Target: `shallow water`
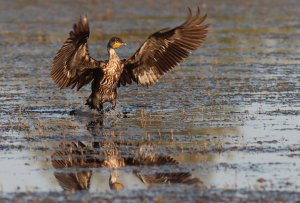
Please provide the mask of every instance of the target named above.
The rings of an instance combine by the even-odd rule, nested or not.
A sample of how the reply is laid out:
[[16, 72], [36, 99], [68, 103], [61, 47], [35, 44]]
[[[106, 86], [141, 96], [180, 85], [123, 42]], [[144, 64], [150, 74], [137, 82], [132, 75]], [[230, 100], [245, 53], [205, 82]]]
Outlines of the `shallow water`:
[[[87, 14], [90, 22], [90, 52], [93, 57], [104, 59], [106, 55], [105, 46], [110, 36], [120, 36], [129, 44], [118, 52], [121, 57], [129, 57], [150, 34], [166, 26], [173, 27], [184, 20], [187, 6], [194, 8], [198, 1], [166, 2], [167, 8], [154, 0], [141, 3], [133, 1], [81, 1], [77, 3], [54, 1], [0, 1], [0, 107], [0, 151], [0, 185], [4, 198], [11, 199], [17, 197], [18, 192], [33, 192], [42, 199], [44, 192], [58, 192], [56, 201], [64, 201], [63, 188], [54, 173], [72, 174], [83, 171], [92, 173], [88, 196], [73, 196], [74, 200], [91, 199], [99, 193], [107, 200], [125, 196], [127, 200], [140, 195], [150, 201], [159, 200], [162, 195], [173, 196], [171, 190], [179, 193], [179, 198], [194, 201], [217, 190], [221, 201], [228, 197], [222, 193], [232, 190], [240, 194], [240, 199], [249, 198], [246, 194], [256, 192], [256, 197], [275, 196], [271, 191], [289, 198], [288, 192], [300, 192], [300, 183], [298, 179], [300, 171], [299, 151], [300, 77], [299, 61], [300, 57], [300, 22], [298, 13], [300, 5], [297, 1], [212, 1], [202, 1], [201, 11], [208, 13], [209, 33], [206, 42], [174, 71], [164, 77], [154, 87], [144, 88], [136, 85], [119, 88], [117, 111], [106, 113], [103, 118], [83, 105], [90, 92], [90, 86], [78, 92], [74, 90], [58, 90], [49, 77], [52, 59], [65, 40], [71, 27], [80, 14]], [[101, 157], [101, 153], [112, 149], [92, 147], [96, 143], [108, 144], [115, 143], [113, 149], [126, 161], [145, 149], [150, 150], [149, 154], [175, 158], [178, 164], [167, 163], [150, 167], [128, 164], [118, 170], [120, 174], [118, 180], [125, 188], [121, 193], [110, 193], [109, 179], [112, 169], [92, 165], [87, 167], [75, 165], [66, 169], [58, 169], [53, 166], [53, 153], [70, 149], [62, 147], [77, 141], [83, 142], [90, 151], [83, 155]], [[190, 185], [183, 184], [167, 185], [162, 184], [145, 184], [137, 177], [137, 171], [144, 174], [171, 173], [177, 172], [190, 173], [190, 178], [198, 178], [198, 183]], [[75, 115], [68, 114], [73, 110], [77, 111]]]

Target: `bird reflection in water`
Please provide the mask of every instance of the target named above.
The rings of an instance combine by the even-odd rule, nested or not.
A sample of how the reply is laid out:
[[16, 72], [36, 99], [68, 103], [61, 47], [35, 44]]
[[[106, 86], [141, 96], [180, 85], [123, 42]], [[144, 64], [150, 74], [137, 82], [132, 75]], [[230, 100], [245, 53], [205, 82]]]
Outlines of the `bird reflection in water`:
[[117, 179], [120, 175], [121, 174], [117, 171], [113, 171], [110, 175], [109, 181], [109, 185], [111, 190], [122, 190], [124, 187], [125, 186], [121, 183], [117, 182]]
[[176, 184], [174, 183], [191, 184], [198, 183], [204, 186], [201, 180], [197, 178], [192, 178], [192, 174], [188, 172], [157, 172], [153, 173], [149, 172], [148, 167], [167, 166], [178, 166], [179, 164], [175, 159], [170, 156], [166, 155], [162, 155], [154, 153], [152, 148], [148, 146], [141, 146], [138, 151], [132, 160], [133, 161], [127, 160], [127, 165], [139, 166], [143, 166], [142, 168], [134, 171], [135, 175], [145, 184], [166, 184], [171, 183]]
[[[60, 150], [54, 151], [51, 158], [52, 160], [52, 164], [54, 168], [59, 170], [59, 172], [55, 172], [54, 175], [57, 180], [59, 184], [63, 189], [65, 191], [74, 192], [78, 190], [89, 190], [92, 174], [91, 167], [97, 165], [98, 163], [96, 159], [91, 160], [89, 156], [91, 152], [89, 149], [88, 151], [84, 150], [85, 145], [81, 142], [75, 143], [73, 142], [69, 144], [60, 143]], [[65, 172], [64, 168], [65, 169], [70, 169], [70, 172]]]
[[[80, 190], [89, 190], [93, 172], [92, 170], [96, 168], [106, 168], [110, 170], [110, 175], [108, 184], [111, 190], [121, 190], [125, 188], [125, 186], [117, 180], [121, 176], [120, 169], [126, 166], [132, 166], [134, 175], [140, 179], [142, 183], [149, 185], [156, 184], [196, 184], [201, 189], [207, 189], [200, 179], [192, 177], [192, 174], [188, 172], [156, 172], [154, 167], [169, 166], [173, 168], [179, 165], [179, 162], [170, 156], [161, 154], [155, 153], [153, 147], [145, 145], [136, 146], [135, 150], [129, 152], [129, 156], [121, 156], [121, 149], [123, 146], [123, 152], [125, 143], [107, 140], [96, 141], [89, 145], [79, 141], [66, 144], [61, 142], [59, 150], [54, 151], [51, 158], [53, 167], [58, 170], [53, 174], [64, 191], [74, 192]], [[102, 121], [98, 120], [97, 122], [91, 122], [88, 126], [89, 131], [93, 134], [95, 130], [93, 126], [98, 128], [102, 125]], [[97, 129], [98, 134], [102, 129]], [[105, 130], [101, 132], [105, 134]]]

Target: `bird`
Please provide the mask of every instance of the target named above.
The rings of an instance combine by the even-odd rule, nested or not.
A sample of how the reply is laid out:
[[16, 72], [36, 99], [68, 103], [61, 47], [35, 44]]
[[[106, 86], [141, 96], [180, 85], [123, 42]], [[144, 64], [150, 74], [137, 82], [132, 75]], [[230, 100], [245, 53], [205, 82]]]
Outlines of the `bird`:
[[84, 86], [91, 83], [92, 92], [86, 101], [86, 105], [103, 113], [103, 104], [107, 102], [111, 103], [111, 109], [114, 110], [116, 106], [117, 96], [117, 89], [122, 86], [130, 85], [134, 83], [147, 87], [156, 84], [161, 77], [172, 70], [185, 59], [203, 43], [207, 34], [209, 25], [204, 23], [208, 14], [201, 16], [199, 6], [194, 16], [192, 10], [188, 7], [188, 15], [185, 22], [174, 28], [164, 28], [150, 35], [131, 57], [122, 60], [115, 51], [127, 44], [121, 38], [112, 36], [107, 45], [108, 60], [97, 60], [90, 56], [88, 48], [88, 40], [90, 33], [89, 23], [87, 16], [80, 17], [77, 23], [73, 25], [73, 29], [71, 30], [67, 39], [54, 57], [51, 70], [51, 77], [55, 84], [61, 89], [69, 87], [79, 90]]

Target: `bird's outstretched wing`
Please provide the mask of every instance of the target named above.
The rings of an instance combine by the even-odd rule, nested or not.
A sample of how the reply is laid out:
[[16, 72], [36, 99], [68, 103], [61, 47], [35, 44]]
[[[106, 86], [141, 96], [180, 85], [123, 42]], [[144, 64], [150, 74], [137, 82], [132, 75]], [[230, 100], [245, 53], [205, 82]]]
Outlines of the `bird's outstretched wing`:
[[73, 25], [73, 30], [70, 31], [69, 36], [62, 47], [57, 53], [54, 59], [51, 72], [51, 76], [53, 80], [61, 89], [67, 87], [71, 86], [73, 89], [77, 84], [77, 89], [79, 89], [84, 85], [88, 84], [93, 79], [93, 75], [97, 74], [100, 78], [102, 73], [101, 66], [103, 62], [93, 59], [89, 54], [87, 41], [90, 33], [89, 28], [88, 20], [86, 16], [82, 18], [80, 16], [78, 23]]
[[151, 35], [136, 52], [133, 56], [123, 61], [124, 65], [124, 70], [120, 79], [119, 86], [129, 84], [133, 81], [142, 85], [147, 86], [155, 84], [159, 78], [172, 69], [190, 55], [191, 51], [196, 50], [204, 40], [206, 36], [208, 25], [202, 25], [207, 16], [208, 15], [200, 16], [199, 7], [195, 16], [193, 16], [190, 7], [189, 9], [189, 14], [186, 21], [181, 25], [172, 29], [163, 29]]
[[[137, 177], [144, 183], [149, 184], [163, 184], [176, 183], [187, 184], [202, 183], [202, 181], [201, 180], [197, 178], [193, 178], [191, 173], [187, 172], [156, 172], [152, 173], [146, 170], [147, 171], [139, 170], [135, 170], [134, 172]], [[135, 156], [131, 164], [135, 166], [149, 166], [147, 167], [156, 166], [170, 166], [177, 167], [179, 164], [175, 159], [170, 156], [166, 155], [162, 155], [150, 153], [139, 153], [139, 154]]]

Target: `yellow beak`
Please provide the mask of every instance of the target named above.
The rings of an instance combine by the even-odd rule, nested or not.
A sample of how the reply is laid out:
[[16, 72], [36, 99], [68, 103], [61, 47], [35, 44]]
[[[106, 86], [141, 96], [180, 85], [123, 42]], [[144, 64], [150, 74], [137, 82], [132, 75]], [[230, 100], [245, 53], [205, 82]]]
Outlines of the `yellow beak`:
[[126, 43], [118, 42], [119, 41], [115, 42], [114, 43], [112, 48], [117, 49], [115, 48], [120, 48], [122, 46], [126, 45]]

